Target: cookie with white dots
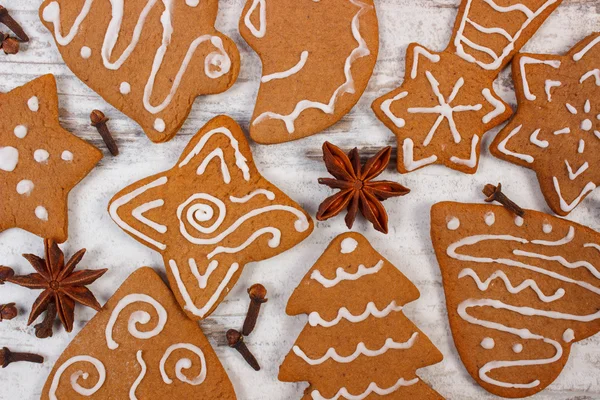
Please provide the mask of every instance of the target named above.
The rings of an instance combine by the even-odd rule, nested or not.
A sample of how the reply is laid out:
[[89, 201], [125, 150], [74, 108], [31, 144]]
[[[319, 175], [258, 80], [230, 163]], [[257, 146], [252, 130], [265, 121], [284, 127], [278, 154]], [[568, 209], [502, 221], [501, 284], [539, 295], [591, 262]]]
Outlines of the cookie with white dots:
[[61, 127], [58, 120], [58, 101], [56, 83], [53, 75], [46, 75], [8, 93], [0, 93], [0, 191], [2, 198], [0, 205], [0, 232], [10, 228], [18, 227], [44, 238], [51, 238], [60, 243], [66, 241], [68, 234], [68, 211], [67, 198], [70, 190], [82, 180], [94, 167], [103, 156], [98, 149], [75, 136]]

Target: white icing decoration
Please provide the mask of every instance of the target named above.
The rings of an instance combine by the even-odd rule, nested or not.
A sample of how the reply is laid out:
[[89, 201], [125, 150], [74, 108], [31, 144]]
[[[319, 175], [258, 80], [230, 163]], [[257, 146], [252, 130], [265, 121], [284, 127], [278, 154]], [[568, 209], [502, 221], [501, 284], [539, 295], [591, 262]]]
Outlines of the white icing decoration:
[[600, 69], [596, 69], [592, 70], [583, 75], [580, 80], [580, 84], [581, 84], [591, 77], [595, 77], [595, 82], [597, 86], [600, 86]]
[[554, 132], [553, 131], [554, 135], [568, 134], [572, 133], [571, 132], [570, 128], [566, 127], [568, 128], [565, 128], [558, 130]]
[[92, 54], [92, 50], [88, 47], [87, 46], [83, 46], [80, 51], [80, 54], [83, 59], [88, 59], [90, 58]]
[[498, 146], [498, 150], [503, 153], [517, 158], [529, 163], [535, 162], [533, 156], [526, 154], [518, 153], [507, 149], [506, 146], [509, 140], [517, 134], [519, 133], [523, 126], [524, 125], [520, 125], [514, 129], [504, 140], [502, 140]]
[[384, 345], [380, 348], [376, 350], [369, 350], [362, 341], [357, 346], [355, 351], [350, 356], [340, 356], [334, 348], [329, 348], [326, 353], [322, 357], [315, 359], [308, 357], [296, 344], [293, 348], [293, 352], [311, 366], [322, 364], [329, 359], [333, 359], [335, 362], [342, 363], [349, 363], [353, 361], [361, 355], [369, 357], [374, 357], [382, 355], [391, 349], [408, 349], [413, 346], [418, 336], [418, 332], [414, 332], [407, 342], [397, 343], [392, 338], [387, 338]]
[[571, 114], [576, 115], [578, 114], [578, 112], [576, 108], [569, 103], [566, 103], [566, 107], [569, 111]]
[[537, 129], [531, 134], [530, 138], [530, 142], [535, 145], [541, 148], [546, 148], [549, 146], [549, 142], [545, 140], [539, 140], [538, 135], [540, 133], [541, 129]]
[[371, 382], [367, 388], [363, 393], [356, 395], [351, 395], [345, 387], [343, 387], [338, 391], [334, 397], [328, 398], [323, 397], [318, 390], [314, 390], [310, 393], [313, 400], [337, 400], [340, 398], [351, 400], [362, 400], [374, 393], [380, 396], [386, 396], [392, 394], [400, 388], [403, 387], [411, 386], [419, 382], [418, 378], [407, 381], [401, 377], [393, 386], [383, 389], [378, 386], [375, 382]]
[[308, 59], [309, 51], [303, 51], [300, 56], [300, 60], [296, 65], [289, 69], [285, 71], [275, 73], [263, 76], [261, 79], [261, 83], [266, 83], [272, 80], [283, 79], [291, 76], [297, 73], [302, 70]]
[[565, 164], [566, 164], [569, 175], [569, 179], [571, 180], [575, 180], [578, 176], [585, 172], [589, 167], [589, 163], [587, 162], [580, 166], [579, 169], [575, 172], [574, 173], [570, 164], [567, 160], [565, 160]]
[[52, 381], [48, 394], [50, 400], [58, 400], [56, 393], [62, 375], [67, 368], [76, 363], [81, 362], [91, 363], [96, 369], [99, 377], [97, 383], [91, 388], [84, 388], [77, 383], [79, 377], [86, 379], [90, 376], [89, 375], [80, 371], [74, 373], [71, 378], [71, 385], [74, 391], [79, 394], [87, 397], [91, 396], [99, 390], [104, 384], [106, 377], [106, 371], [102, 362], [93, 357], [85, 355], [78, 355], [70, 358], [57, 369]]
[[490, 211], [489, 211], [485, 213], [484, 220], [486, 224], [486, 225], [491, 226], [495, 223], [495, 216], [494, 212]]
[[49, 217], [49, 216], [48, 212], [46, 208], [42, 206], [37, 206], [35, 209], [35, 214], [37, 218], [43, 221], [47, 222]]
[[32, 181], [30, 180], [22, 180], [20, 181], [19, 181], [16, 187], [16, 189], [17, 193], [21, 195], [25, 195], [29, 196], [33, 190], [34, 189], [34, 185]]
[[38, 97], [34, 96], [30, 98], [27, 103], [28, 106], [31, 111], [36, 112], [39, 110], [39, 102]]
[[433, 138], [438, 128], [445, 118], [448, 122], [449, 126], [455, 143], [460, 143], [461, 139], [461, 135], [456, 126], [453, 115], [454, 112], [459, 112], [478, 111], [482, 109], [482, 104], [470, 105], [464, 105], [450, 106], [455, 99], [464, 84], [464, 78], [458, 78], [448, 99], [445, 99], [440, 90], [439, 83], [430, 71], [426, 71], [426, 76], [430, 84], [432, 91], [435, 95], [439, 104], [433, 107], [414, 107], [408, 108], [407, 113], [440, 114], [424, 140], [423, 145], [428, 146]]
[[532, 101], [536, 100], [537, 96], [531, 93], [529, 85], [527, 78], [526, 65], [535, 64], [541, 64], [550, 66], [556, 69], [560, 67], [561, 62], [556, 60], [541, 60], [530, 57], [524, 56], [521, 57], [519, 62], [523, 88], [523, 92], [526, 99]]
[[453, 155], [450, 159], [451, 162], [471, 168], [474, 168], [477, 164], [477, 146], [479, 142], [479, 137], [476, 135], [474, 135], [472, 140], [470, 158], [468, 159], [462, 159]]
[[247, 202], [256, 196], [260, 195], [264, 195], [267, 199], [271, 201], [275, 199], [275, 194], [272, 192], [268, 190], [264, 189], [257, 189], [247, 195], [240, 198], [232, 196], [230, 196], [230, 201], [234, 203], [245, 203]]
[[552, 88], [561, 86], [563, 84], [559, 81], [556, 81], [548, 79], [545, 82], [545, 90], [547, 97], [548, 102], [552, 102]]
[[155, 247], [161, 250], [166, 250], [166, 245], [151, 238], [126, 223], [118, 214], [119, 208], [127, 204], [134, 199], [146, 192], [146, 191], [166, 184], [169, 178], [165, 177], [161, 177], [152, 182], [141, 187], [117, 199], [110, 205], [109, 210], [112, 219], [124, 230]]
[[[244, 22], [246, 26], [255, 37], [259, 38], [263, 38], [266, 33], [266, 23], [267, 25], [266, 16], [266, 0], [253, 0], [253, 2], [244, 18]], [[254, 25], [250, 19], [252, 14], [254, 13], [257, 7], [259, 7], [259, 29]]]
[[210, 253], [206, 256], [209, 260], [219, 254], [225, 253], [232, 254], [238, 253], [246, 248], [262, 235], [269, 234], [272, 236], [270, 240], [267, 243], [270, 248], [276, 248], [280, 245], [281, 241], [281, 232], [279, 229], [272, 227], [264, 227], [252, 233], [252, 235], [242, 244], [236, 247], [232, 247], [218, 246]]
[[523, 225], [524, 221], [524, 219], [522, 217], [518, 216], [516, 216], [514, 220], [516, 226], [520, 226], [519, 227]]
[[325, 320], [320, 316], [318, 312], [310, 312], [308, 320], [310, 325], [314, 327], [320, 325], [327, 328], [337, 325], [343, 318], [353, 323], [362, 322], [372, 315], [376, 318], [384, 318], [392, 312], [397, 312], [402, 310], [403, 306], [397, 306], [396, 302], [392, 301], [390, 304], [380, 311], [372, 301], [368, 303], [364, 312], [359, 315], [354, 315], [345, 307], [340, 308], [336, 317], [330, 321]]
[[112, 338], [113, 329], [121, 311], [131, 304], [138, 302], [143, 302], [153, 306], [158, 316], [158, 322], [156, 322], [156, 327], [151, 330], [141, 332], [137, 328], [137, 324], [148, 324], [152, 318], [148, 312], [139, 310], [131, 313], [128, 323], [128, 332], [135, 338], [145, 340], [156, 336], [163, 330], [167, 320], [167, 313], [163, 305], [149, 295], [136, 293], [137, 294], [130, 294], [122, 298], [117, 304], [113, 310], [105, 329], [105, 336], [108, 348], [112, 350], [117, 349], [120, 345]]
[[455, 217], [452, 217], [448, 220], [447, 225], [447, 229], [452, 230], [452, 231], [457, 230], [460, 226], [460, 221], [459, 219]]
[[154, 129], [159, 132], [164, 132], [166, 128], [165, 122], [163, 119], [159, 118], [157, 118], [154, 122]]
[[512, 348], [513, 352], [518, 354], [522, 352], [523, 350], [523, 345], [519, 343], [515, 343]]
[[414, 160], [414, 142], [409, 138], [405, 138], [403, 144], [403, 160], [405, 168], [408, 172], [410, 172], [422, 167], [436, 162], [438, 156], [434, 155], [418, 160]]
[[381, 105], [381, 109], [384, 113], [394, 124], [398, 128], [402, 128], [406, 125], [406, 121], [402, 118], [395, 116], [391, 110], [391, 105], [396, 101], [404, 98], [408, 95], [408, 91], [404, 91], [390, 99], [383, 101]]
[[207, 372], [207, 368], [204, 354], [200, 348], [190, 343], [178, 343], [170, 346], [161, 359], [159, 368], [163, 381], [167, 384], [172, 384], [173, 380], [168, 376], [165, 370], [165, 365], [166, 361], [173, 351], [181, 349], [189, 350], [194, 353], [200, 358], [201, 364], [201, 370], [198, 376], [190, 380], [182, 371], [191, 368], [193, 362], [188, 358], [182, 358], [177, 361], [175, 365], [175, 373], [178, 380], [184, 383], [194, 386], [202, 384], [206, 378]]
[[188, 261], [189, 266], [192, 273], [198, 280], [198, 284], [201, 289], [205, 289], [207, 285], [208, 280], [213, 272], [215, 271], [219, 264], [219, 262], [215, 260], [211, 261], [208, 266], [204, 274], [205, 275], [200, 274], [199, 269], [196, 263], [195, 259], [191, 258]]
[[38, 149], [34, 151], [34, 160], [39, 163], [44, 163], [48, 160], [50, 155], [49, 155], [48, 151], [47, 151], [43, 149]]
[[186, 0], [186, 5], [187, 5], [191, 7], [197, 7], [199, 3], [200, 0]]
[[483, 349], [489, 350], [493, 349], [495, 347], [495, 343], [494, 339], [487, 337], [485, 338], [484, 338], [480, 344]]
[[495, 107], [495, 109], [486, 115], [482, 118], [482, 122], [486, 124], [490, 123], [493, 119], [502, 114], [506, 111], [506, 107], [503, 102], [499, 100], [494, 97], [489, 89], [485, 88], [482, 92], [485, 98], [491, 105]]
[[563, 339], [566, 343], [570, 343], [575, 339], [575, 335], [573, 329], [569, 328], [565, 330], [563, 334]]
[[413, 53], [413, 64], [411, 74], [411, 78], [414, 79], [416, 78], [418, 70], [418, 66], [419, 56], [422, 55], [434, 63], [438, 63], [441, 59], [440, 55], [430, 53], [429, 51], [424, 48], [420, 46], [415, 46]]
[[384, 264], [383, 260], [379, 260], [373, 267], [366, 267], [362, 264], [358, 266], [356, 273], [349, 273], [345, 271], [343, 267], [338, 267], [336, 270], [336, 276], [332, 279], [328, 279], [323, 276], [320, 271], [314, 270], [311, 275], [311, 279], [318, 281], [323, 287], [328, 288], [334, 287], [338, 284], [343, 281], [354, 281], [359, 279], [365, 276], [375, 274], [380, 271]]
[[19, 157], [19, 153], [17, 149], [11, 146], [6, 147], [0, 147], [0, 170], [8, 172], [14, 171], [18, 163]]
[[580, 61], [592, 48], [593, 47], [599, 43], [600, 43], [600, 35], [593, 40], [583, 49], [579, 52], [574, 55], [573, 58], [574, 61]]
[[164, 200], [158, 199], [153, 201], [143, 204], [133, 210], [131, 214], [135, 218], [142, 223], [148, 226], [158, 232], [162, 234], [167, 233], [167, 227], [164, 225], [155, 222], [142, 215], [146, 212], [164, 206]]
[[358, 245], [358, 243], [355, 239], [351, 238], [346, 238], [342, 240], [340, 252], [343, 254], [347, 254], [351, 253], [355, 251]]
[[142, 356], [142, 350], [138, 350], [136, 354], [136, 357], [141, 369], [140, 373], [132, 385], [129, 392], [129, 399], [132, 400], [138, 400], [136, 394], [135, 396], [135, 392], [137, 388], [143, 379], [146, 373], [147, 369], [147, 368]]
[[544, 223], [542, 227], [543, 232], [547, 234], [551, 233], [553, 229], [553, 227], [552, 225], [548, 223]]
[[219, 158], [220, 162], [221, 170], [224, 183], [228, 184], [231, 182], [231, 178], [227, 164], [225, 161], [223, 150], [220, 148], [216, 148], [210, 153], [209, 153], [199, 166], [196, 171], [197, 175], [203, 175], [210, 162], [215, 158]]
[[22, 139], [26, 137], [28, 133], [28, 129], [26, 126], [22, 125], [19, 125], [14, 128], [14, 134], [17, 138]]
[[62, 152], [61, 157], [62, 160], [68, 162], [73, 161], [73, 154], [69, 151], [66, 150]]
[[580, 139], [578, 147], [578, 153], [582, 155], [585, 149], [585, 141], [582, 139]]
[[563, 198], [558, 180], [555, 176], [553, 179], [554, 187], [559, 197], [561, 210], [565, 212], [569, 212], [573, 210], [581, 201], [586, 195], [596, 189], [596, 185], [592, 182], [590, 182], [584, 187], [580, 193], [571, 203], [567, 203], [567, 201]]
[[130, 93], [131, 91], [131, 85], [127, 82], [122, 82], [120, 85], [119, 90], [121, 94], [126, 95]]
[[[302, 112], [308, 109], [317, 109], [327, 114], [333, 114], [335, 109], [335, 103], [340, 96], [346, 93], [355, 94], [354, 80], [351, 69], [354, 62], [358, 59], [370, 55], [371, 53], [364, 39], [360, 33], [360, 17], [373, 7], [362, 3], [357, 0], [350, 0], [350, 2], [360, 8], [352, 21], [352, 34], [358, 45], [351, 53], [345, 62], [344, 73], [346, 79], [344, 83], [335, 90], [327, 104], [308, 100], [302, 100], [296, 104], [293, 112], [287, 115], [284, 115], [269, 111], [260, 114], [251, 124], [256, 125], [268, 119], [276, 119], [284, 122], [287, 130], [290, 134], [295, 133], [295, 122]], [[256, 0], [260, 2], [265, 0]]]
[[589, 131], [593, 128], [593, 124], [591, 120], [590, 119], [586, 119], [582, 121], [581, 125], [581, 129], [585, 131]]

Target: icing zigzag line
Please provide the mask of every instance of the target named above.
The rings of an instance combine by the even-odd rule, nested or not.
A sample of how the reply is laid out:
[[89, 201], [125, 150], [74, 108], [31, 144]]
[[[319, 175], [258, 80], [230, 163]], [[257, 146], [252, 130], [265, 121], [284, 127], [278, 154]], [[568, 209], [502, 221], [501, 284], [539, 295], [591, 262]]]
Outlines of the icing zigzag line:
[[346, 307], [342, 307], [338, 312], [337, 317], [331, 321], [327, 321], [320, 317], [319, 312], [311, 312], [309, 316], [309, 325], [314, 326], [321, 325], [327, 328], [338, 324], [343, 318], [354, 323], [364, 321], [370, 314], [377, 318], [383, 318], [390, 314], [393, 311], [397, 312], [402, 310], [403, 306], [397, 306], [396, 302], [392, 301], [390, 304], [380, 311], [373, 302], [369, 302], [364, 312], [359, 315], [353, 315]]
[[357, 280], [366, 275], [371, 275], [379, 272], [383, 266], [383, 260], [380, 260], [377, 264], [372, 267], [366, 267], [363, 265], [359, 265], [356, 273], [349, 273], [345, 271], [342, 267], [337, 268], [336, 273], [336, 277], [333, 279], [328, 279], [323, 276], [318, 270], [313, 271], [310, 278], [316, 280], [326, 288], [330, 288], [335, 286], [341, 282], [347, 280], [353, 281]]
[[401, 377], [393, 386], [385, 389], [380, 388], [375, 382], [370, 383], [366, 391], [358, 395], [351, 395], [345, 387], [344, 387], [339, 390], [334, 397], [330, 398], [323, 397], [318, 390], [312, 391], [311, 396], [313, 400], [336, 400], [342, 397], [349, 400], [362, 400], [369, 396], [371, 393], [375, 393], [380, 396], [385, 396], [397, 391], [401, 387], [411, 386], [419, 382], [418, 377], [408, 381]]

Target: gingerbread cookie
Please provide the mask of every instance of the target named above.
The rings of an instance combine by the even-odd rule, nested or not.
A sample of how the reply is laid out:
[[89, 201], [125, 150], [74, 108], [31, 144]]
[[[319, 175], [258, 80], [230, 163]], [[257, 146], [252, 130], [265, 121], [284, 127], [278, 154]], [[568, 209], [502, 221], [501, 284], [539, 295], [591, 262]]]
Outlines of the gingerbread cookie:
[[232, 385], [210, 344], [196, 323], [186, 318], [169, 289], [152, 269], [146, 267], [138, 270], [131, 275], [108, 301], [102, 309], [81, 331], [58, 359], [47, 380], [40, 399], [48, 400], [82, 398], [101, 399], [189, 399], [196, 398], [220, 400], [236, 398]]
[[498, 97], [493, 88], [493, 82], [501, 71], [541, 25], [562, 0], [463, 0], [459, 9], [452, 39], [447, 49], [439, 53], [433, 52], [415, 43], [409, 45], [406, 57], [406, 71], [404, 84], [399, 88], [373, 102], [374, 112], [397, 137], [398, 145], [398, 172], [408, 173], [431, 164], [442, 164], [449, 168], [466, 173], [475, 173], [478, 166], [482, 137], [486, 132], [507, 120], [512, 112], [508, 104]]
[[269, 1], [265, 0], [248, 0], [240, 18], [240, 31], [243, 37], [262, 59], [263, 74], [250, 127], [250, 136], [259, 143], [270, 144], [291, 141], [318, 133], [334, 124], [350, 111], [365, 90], [377, 60], [379, 40], [378, 33], [378, 23], [373, 0], [334, 0], [330, 1], [292, 0]]
[[431, 236], [442, 274], [450, 325], [458, 352], [468, 372], [483, 388], [496, 395], [513, 398], [530, 396], [544, 389], [556, 379], [567, 362], [572, 344], [596, 334], [600, 329], [600, 234], [586, 227], [536, 211], [526, 210], [523, 218], [515, 216], [503, 207], [485, 204], [465, 204], [444, 202], [434, 205], [431, 211]]
[[589, 194], [600, 184], [600, 165], [596, 165], [594, 160], [600, 150], [600, 37], [598, 33], [583, 40], [564, 56], [521, 54], [516, 57], [512, 66], [519, 107], [516, 116], [496, 137], [489, 150], [497, 157], [531, 169], [536, 172], [542, 191], [550, 208], [556, 213], [563, 216], [568, 214]]
[[0, 192], [2, 196], [0, 207], [0, 232], [13, 227], [21, 228], [41, 237], [55, 240], [60, 243], [65, 242], [68, 236], [68, 207], [67, 200], [70, 190], [82, 180], [94, 167], [102, 157], [102, 152], [62, 128], [58, 120], [58, 99], [55, 79], [53, 75], [45, 75], [7, 93], [0, 93]]
[[157, 1], [153, 0], [120, 0], [102, 1], [86, 0], [82, 2], [67, 0], [45, 0], [40, 7], [40, 17], [43, 23], [54, 35], [57, 46], [69, 68], [85, 83], [116, 108], [129, 116], [139, 124], [153, 142], [164, 142], [169, 140], [177, 133], [191, 110], [192, 104], [198, 95], [220, 93], [232, 86], [238, 76], [240, 61], [239, 53], [233, 41], [215, 29], [214, 25], [218, 10], [218, 0]]
[[177, 163], [171, 170], [142, 180], [126, 188], [114, 196], [109, 205], [110, 215], [120, 227], [140, 242], [160, 252], [163, 256], [171, 285], [178, 300], [190, 318], [201, 319], [211, 314], [238, 279], [245, 264], [270, 258], [294, 246], [306, 238], [313, 231], [313, 223], [308, 214], [296, 203], [260, 175], [253, 162], [250, 148], [240, 127], [230, 117], [220, 116], [208, 122], [191, 140]]
[[442, 355], [427, 337], [402, 312], [403, 306], [419, 298], [419, 291], [408, 279], [370, 245], [365, 237], [357, 233], [346, 233], [335, 238], [300, 283], [289, 300], [286, 311], [290, 315], [308, 314], [308, 323], [298, 338], [280, 368], [279, 380], [286, 382], [308, 381], [311, 385], [305, 393], [305, 399], [359, 399], [384, 397], [394, 399], [442, 399], [440, 395], [417, 377], [415, 370], [442, 361]]

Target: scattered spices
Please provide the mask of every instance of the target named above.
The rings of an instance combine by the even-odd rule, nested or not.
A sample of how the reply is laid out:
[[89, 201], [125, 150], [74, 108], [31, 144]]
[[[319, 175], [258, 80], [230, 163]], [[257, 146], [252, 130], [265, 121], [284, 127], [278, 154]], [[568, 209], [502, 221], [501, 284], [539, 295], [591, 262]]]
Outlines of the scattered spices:
[[20, 44], [18, 40], [2, 33], [0, 33], [0, 47], [4, 52], [6, 54], [13, 55], [18, 53], [20, 48]]
[[[33, 254], [24, 254], [23, 257], [27, 259], [37, 272], [22, 276], [15, 275], [11, 268], [5, 267], [0, 267], [0, 283], [9, 282], [31, 289], [44, 290], [33, 303], [28, 322], [28, 326], [34, 321], [45, 311], [50, 311], [50, 317], [53, 313], [49, 308], [50, 304], [54, 304], [61, 322], [67, 332], [71, 332], [73, 327], [75, 301], [98, 311], [102, 308], [91, 291], [85, 286], [92, 283], [104, 274], [108, 269], [74, 271], [78, 264], [82, 259], [86, 251], [85, 248], [79, 251], [65, 264], [64, 254], [53, 240], [45, 239], [45, 260]], [[52, 324], [46, 322], [43, 328]]]
[[258, 371], [260, 370], [260, 366], [257, 361], [244, 342], [244, 338], [242, 334], [238, 331], [233, 329], [227, 330], [226, 336], [229, 346], [237, 350], [241, 354], [244, 359], [254, 370]]
[[520, 217], [524, 217], [525, 211], [515, 203], [508, 198], [501, 190], [501, 183], [499, 183], [497, 187], [491, 184], [487, 184], [482, 191], [487, 197], [485, 200], [487, 202], [491, 202], [496, 201], [501, 204], [511, 212]]
[[28, 353], [24, 353], [14, 352], [10, 351], [7, 347], [3, 347], [0, 351], [0, 363], [2, 366], [2, 368], [6, 368], [10, 364], [14, 362], [24, 362], [39, 363], [43, 363], [44, 359], [42, 356], [36, 354]]
[[0, 322], [6, 320], [11, 320], [17, 316], [18, 315], [18, 311], [16, 307], [15, 303], [7, 303], [9, 304], [4, 304], [0, 305]]
[[5, 25], [7, 27], [17, 36], [20, 41], [25, 42], [29, 42], [29, 38], [20, 25], [20, 24], [15, 21], [10, 14], [8, 10], [4, 7], [0, 5], [0, 23]]
[[52, 337], [53, 333], [53, 326], [56, 319], [57, 313], [56, 303], [52, 302], [48, 305], [45, 316], [41, 323], [34, 325], [36, 337], [42, 339]]
[[268, 301], [266, 298], [267, 292], [266, 288], [260, 284], [253, 284], [247, 291], [251, 300], [249, 306], [246, 318], [245, 319], [242, 331], [243, 336], [248, 336], [254, 329], [257, 321], [260, 310], [262, 304]]
[[90, 115], [91, 125], [95, 127], [101, 136], [107, 147], [112, 155], [115, 156], [119, 155], [119, 149], [106, 124], [109, 119], [104, 113], [98, 110], [93, 110]]
[[348, 210], [345, 219], [348, 229], [352, 228], [358, 211], [371, 222], [376, 230], [388, 234], [388, 217], [382, 202], [389, 198], [409, 194], [409, 189], [395, 182], [387, 181], [372, 181], [383, 172], [389, 163], [391, 155], [391, 147], [386, 147], [368, 160], [365, 165], [361, 167], [360, 156], [356, 147], [346, 155], [341, 149], [326, 141], [323, 146], [323, 158], [328, 172], [336, 178], [319, 178], [319, 183], [341, 191], [326, 199], [321, 205], [317, 213], [317, 220], [323, 221], [338, 215], [344, 208]]

